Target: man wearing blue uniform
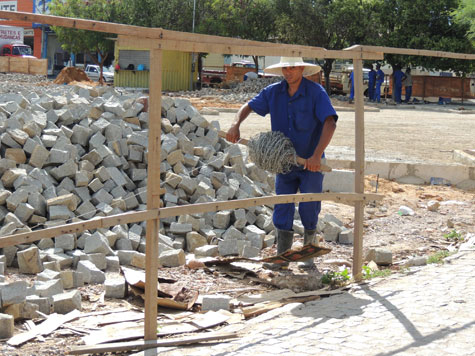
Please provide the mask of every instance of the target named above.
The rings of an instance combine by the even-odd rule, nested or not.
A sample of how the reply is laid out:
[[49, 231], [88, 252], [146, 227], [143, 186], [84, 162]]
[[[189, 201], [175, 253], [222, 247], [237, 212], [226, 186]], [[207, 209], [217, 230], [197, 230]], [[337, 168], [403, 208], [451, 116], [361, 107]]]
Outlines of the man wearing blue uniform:
[[396, 103], [402, 103], [402, 98], [401, 100], [402, 92], [402, 80], [404, 76], [404, 74], [399, 67], [396, 66], [393, 73], [394, 89], [394, 99]]
[[[240, 137], [240, 125], [249, 115], [253, 111], [262, 116], [270, 114], [272, 131], [280, 131], [291, 140], [298, 156], [307, 160], [304, 166], [296, 167], [290, 172], [286, 174], [277, 174], [275, 188], [277, 194], [314, 193], [322, 192], [323, 175], [320, 171], [321, 160], [324, 156], [324, 150], [330, 142], [336, 127], [337, 115], [325, 90], [321, 85], [304, 78], [318, 72], [321, 67], [303, 62], [302, 58], [282, 57], [279, 63], [266, 68], [266, 72], [285, 76], [284, 80], [266, 87], [255, 97], [240, 108], [232, 125], [228, 131], [226, 138], [231, 142], [237, 142]], [[295, 205], [291, 204], [276, 204], [274, 208], [273, 221], [276, 231], [277, 253], [280, 254], [291, 248], [293, 240], [293, 221]], [[304, 228], [304, 244], [317, 243], [316, 236], [316, 228], [321, 207], [321, 202], [299, 203], [299, 212]], [[304, 268], [311, 268], [313, 264], [313, 258], [298, 265]], [[274, 264], [269, 268], [279, 269], [288, 267], [288, 263]]]
[[378, 63], [376, 66], [377, 71], [376, 72], [376, 81], [374, 101], [377, 101], [379, 104], [381, 100], [381, 86], [384, 81], [384, 73], [381, 69], [381, 65]]
[[375, 101], [375, 92], [376, 76], [376, 72], [373, 67], [373, 65], [369, 65], [370, 71], [368, 74], [368, 91], [369, 101]]
[[354, 71], [353, 71], [350, 73], [348, 86], [349, 85], [350, 87], [350, 94], [349, 99], [350, 103], [352, 103], [354, 98]]

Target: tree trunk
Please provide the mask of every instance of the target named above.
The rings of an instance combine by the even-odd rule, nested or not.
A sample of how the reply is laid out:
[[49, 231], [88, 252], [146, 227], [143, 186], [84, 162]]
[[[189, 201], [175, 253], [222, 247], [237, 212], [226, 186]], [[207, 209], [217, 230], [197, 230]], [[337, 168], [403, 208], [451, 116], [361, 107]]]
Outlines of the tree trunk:
[[258, 73], [258, 69], [259, 71], [258, 64], [258, 56], [252, 56], [255, 66], [255, 71], [257, 75]]
[[391, 83], [392, 90], [392, 94], [391, 96], [393, 101], [395, 102], [395, 84], [394, 75], [395, 69], [395, 65], [390, 63], [392, 70], [391, 79], [392, 77], [392, 85]]
[[334, 61], [334, 59], [325, 59], [323, 67], [323, 69], [325, 80], [325, 89], [328, 95], [332, 94], [331, 93], [331, 91], [330, 74], [332, 69], [332, 65]]

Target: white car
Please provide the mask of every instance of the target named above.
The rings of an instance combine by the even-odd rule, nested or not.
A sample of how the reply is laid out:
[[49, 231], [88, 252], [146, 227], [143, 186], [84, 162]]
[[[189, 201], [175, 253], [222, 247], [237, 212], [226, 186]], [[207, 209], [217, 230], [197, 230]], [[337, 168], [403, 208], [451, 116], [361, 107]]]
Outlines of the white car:
[[[93, 80], [99, 80], [100, 72], [100, 66], [98, 65], [87, 65], [85, 69], [85, 72], [90, 79]], [[103, 67], [103, 77], [104, 81], [110, 83], [114, 81], [114, 72], [109, 71], [107, 67]]]

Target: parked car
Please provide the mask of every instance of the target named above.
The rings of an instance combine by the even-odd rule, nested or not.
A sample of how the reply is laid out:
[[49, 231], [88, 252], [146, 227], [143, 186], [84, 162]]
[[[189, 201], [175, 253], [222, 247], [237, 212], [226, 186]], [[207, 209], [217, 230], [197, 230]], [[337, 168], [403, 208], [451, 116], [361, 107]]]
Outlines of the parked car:
[[[86, 66], [84, 70], [87, 75], [91, 80], [95, 80], [99, 81], [100, 73], [100, 66], [98, 65], [89, 65], [91, 64], [87, 65]], [[114, 72], [109, 70], [108, 68], [104, 66], [103, 69], [103, 80], [108, 83], [112, 83], [114, 80]]]

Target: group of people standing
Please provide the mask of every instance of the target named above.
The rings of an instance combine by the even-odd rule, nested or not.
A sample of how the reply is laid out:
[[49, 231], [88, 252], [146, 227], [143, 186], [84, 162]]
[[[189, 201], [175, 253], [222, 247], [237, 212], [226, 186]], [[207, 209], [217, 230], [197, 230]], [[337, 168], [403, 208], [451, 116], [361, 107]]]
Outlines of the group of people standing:
[[[405, 103], [409, 103], [412, 93], [412, 82], [411, 69], [409, 66], [403, 74], [400, 67], [395, 67], [394, 71], [392, 75], [394, 86], [394, 99], [396, 103], [402, 103], [402, 87], [405, 86]], [[376, 70], [375, 71], [372, 64], [367, 67], [370, 69], [368, 80], [368, 93], [369, 101], [380, 103], [381, 101], [381, 85], [383, 84], [385, 75], [381, 69], [381, 65], [376, 63]], [[352, 102], [354, 98], [354, 72], [352, 71], [349, 78], [350, 92], [350, 102]]]

